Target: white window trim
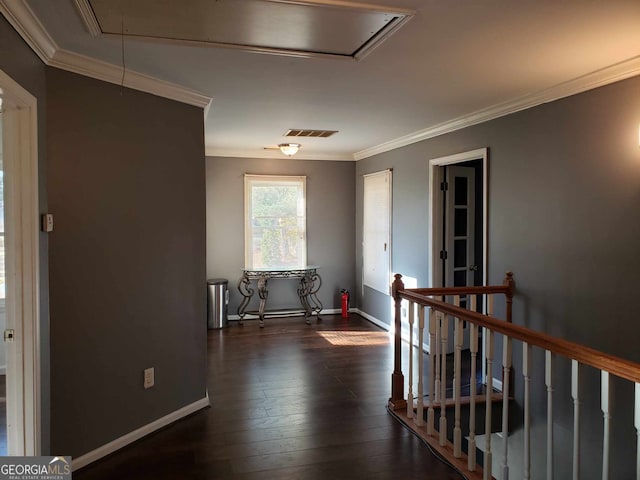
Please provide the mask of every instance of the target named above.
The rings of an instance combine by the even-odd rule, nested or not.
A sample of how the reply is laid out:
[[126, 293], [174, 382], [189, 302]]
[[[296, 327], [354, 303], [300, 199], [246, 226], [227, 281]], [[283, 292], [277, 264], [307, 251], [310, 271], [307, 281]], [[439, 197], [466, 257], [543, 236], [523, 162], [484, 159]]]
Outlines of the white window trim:
[[250, 246], [252, 243], [252, 235], [253, 231], [251, 223], [251, 184], [256, 181], [291, 182], [299, 182], [302, 186], [304, 202], [304, 233], [305, 237], [304, 246], [304, 250], [302, 253], [302, 264], [297, 267], [303, 267], [307, 265], [307, 207], [306, 176], [282, 175], [268, 175], [244, 174], [244, 256], [244, 262], [245, 268], [253, 268], [252, 253]]

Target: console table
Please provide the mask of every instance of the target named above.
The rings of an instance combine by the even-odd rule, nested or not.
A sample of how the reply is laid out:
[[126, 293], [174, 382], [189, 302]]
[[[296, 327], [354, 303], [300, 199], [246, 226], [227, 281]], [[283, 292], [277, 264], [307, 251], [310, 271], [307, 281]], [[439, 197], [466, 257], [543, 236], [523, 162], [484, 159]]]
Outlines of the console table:
[[[315, 314], [319, 320], [322, 305], [317, 296], [322, 283], [321, 278], [317, 272], [318, 266], [309, 266], [301, 268], [250, 269], [243, 269], [243, 274], [238, 283], [238, 289], [243, 298], [238, 308], [237, 312], [240, 319], [238, 323], [242, 324], [244, 317], [247, 313], [253, 313], [258, 315], [260, 328], [264, 328], [264, 319], [267, 314], [266, 307], [268, 296], [268, 284], [270, 279], [295, 279], [299, 277], [300, 281], [297, 290], [302, 309], [297, 311], [305, 315], [306, 324], [310, 324], [310, 317]], [[246, 309], [255, 292], [251, 285], [252, 280], [256, 280], [258, 293], [260, 301], [258, 312], [250, 312]]]

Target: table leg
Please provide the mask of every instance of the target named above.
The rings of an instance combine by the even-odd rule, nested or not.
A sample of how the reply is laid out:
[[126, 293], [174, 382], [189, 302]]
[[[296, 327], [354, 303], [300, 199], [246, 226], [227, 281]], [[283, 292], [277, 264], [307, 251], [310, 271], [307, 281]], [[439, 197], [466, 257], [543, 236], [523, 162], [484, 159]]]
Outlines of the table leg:
[[319, 321], [320, 317], [320, 312], [322, 309], [322, 304], [316, 295], [321, 285], [321, 277], [315, 272], [303, 276], [300, 281], [300, 286], [298, 290], [298, 294], [302, 307], [305, 311], [305, 320], [307, 324], [310, 324], [310, 317], [315, 313]]
[[317, 293], [322, 285], [322, 281], [320, 275], [315, 272], [310, 276], [311, 284], [309, 289], [308, 300], [310, 304], [312, 312], [316, 314], [318, 320], [320, 318], [320, 313], [323, 307], [322, 304], [317, 296]]
[[251, 287], [251, 281], [245, 273], [240, 279], [238, 285], [238, 289], [243, 298], [237, 310], [239, 318], [239, 325], [242, 325], [244, 317], [246, 314], [246, 309], [255, 291]]
[[264, 328], [264, 317], [268, 295], [268, 277], [264, 276], [260, 276], [258, 280], [258, 292], [260, 300], [259, 311], [259, 324], [260, 328]]

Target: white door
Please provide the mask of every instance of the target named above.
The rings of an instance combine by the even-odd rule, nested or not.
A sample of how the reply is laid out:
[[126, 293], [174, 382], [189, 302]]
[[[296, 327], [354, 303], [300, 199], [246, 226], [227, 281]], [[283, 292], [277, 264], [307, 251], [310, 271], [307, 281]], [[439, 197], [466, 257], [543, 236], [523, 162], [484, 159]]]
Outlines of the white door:
[[[484, 148], [475, 150], [429, 160], [431, 216], [429, 239], [429, 247], [431, 251], [430, 275], [432, 287], [487, 285], [487, 207], [488, 149]], [[482, 354], [483, 378], [486, 377], [484, 350]], [[476, 310], [482, 311], [484, 304], [480, 298]], [[466, 301], [461, 301], [461, 306], [467, 307]], [[452, 341], [448, 350], [452, 350]], [[453, 336], [450, 331], [449, 340]], [[467, 348], [466, 342], [463, 348]]]
[[[449, 287], [473, 286], [475, 273], [478, 269], [475, 260], [475, 171], [473, 167], [451, 166], [445, 166], [445, 182], [443, 187], [444, 201], [444, 250], [441, 256], [443, 260], [444, 281], [442, 286]], [[461, 299], [461, 306], [465, 307], [466, 299]]]

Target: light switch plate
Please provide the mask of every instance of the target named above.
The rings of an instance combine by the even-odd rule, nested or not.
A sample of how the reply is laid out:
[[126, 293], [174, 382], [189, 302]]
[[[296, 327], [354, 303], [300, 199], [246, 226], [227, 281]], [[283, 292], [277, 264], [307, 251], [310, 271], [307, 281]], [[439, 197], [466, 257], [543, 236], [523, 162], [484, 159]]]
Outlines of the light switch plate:
[[53, 214], [46, 213], [48, 214], [42, 214], [42, 220], [41, 218], [42, 225], [41, 227], [43, 232], [52, 232], [54, 227], [54, 223]]
[[154, 368], [152, 367], [144, 370], [144, 388], [147, 389], [153, 387], [155, 382], [154, 375]]

